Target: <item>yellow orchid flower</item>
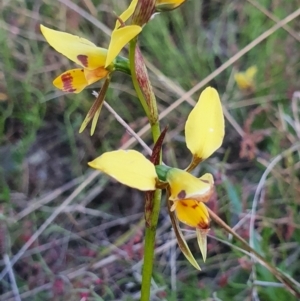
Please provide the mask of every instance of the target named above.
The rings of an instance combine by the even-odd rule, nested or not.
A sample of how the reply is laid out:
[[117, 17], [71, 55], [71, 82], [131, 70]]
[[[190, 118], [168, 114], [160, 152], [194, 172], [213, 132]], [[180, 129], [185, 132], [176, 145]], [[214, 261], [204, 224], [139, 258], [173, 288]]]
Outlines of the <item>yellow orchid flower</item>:
[[156, 0], [155, 7], [158, 12], [169, 11], [175, 9], [184, 3], [187, 0]]
[[251, 66], [244, 72], [239, 72], [234, 75], [235, 80], [240, 90], [245, 91], [253, 90], [255, 87], [255, 85], [254, 78], [257, 72], [257, 67], [255, 66]]
[[138, 0], [132, 0], [128, 8], [119, 16], [111, 35], [111, 40], [108, 48], [107, 59], [106, 57], [105, 67], [109, 66], [111, 63], [117, 56], [125, 45], [142, 31], [142, 27], [135, 25], [129, 25], [125, 26], [125, 22], [132, 16], [136, 7]]
[[40, 25], [41, 32], [49, 44], [58, 52], [62, 54], [72, 61], [81, 66], [81, 68], [69, 70], [58, 76], [53, 82], [54, 86], [63, 91], [67, 92], [78, 93], [91, 84], [106, 77], [114, 68], [113, 63], [106, 67], [105, 68], [105, 63], [107, 56], [107, 49], [101, 48], [89, 41], [83, 38], [64, 32], [53, 30], [42, 25]]
[[[146, 191], [165, 188], [168, 192], [168, 206], [172, 223], [181, 249], [190, 262], [198, 269], [200, 269], [198, 265], [185, 242], [177, 221], [177, 219], [181, 222], [196, 229], [199, 246], [204, 259], [206, 259], [206, 238], [209, 227], [209, 215], [205, 204], [213, 194], [214, 184], [212, 175], [208, 173], [199, 178], [196, 177], [184, 170], [169, 167], [162, 165], [155, 166], [141, 154], [134, 150], [120, 150], [105, 153], [91, 162], [88, 162], [90, 166], [105, 173], [125, 185], [142, 191]], [[221, 144], [224, 136], [224, 120], [221, 103], [217, 91], [209, 86], [201, 94], [198, 102], [189, 115], [185, 129], [187, 144], [193, 155], [193, 163], [195, 157], [203, 160], [212, 154]]]
[[[170, 209], [170, 215], [176, 214], [177, 219], [181, 222], [196, 229], [197, 233], [203, 237], [203, 233], [206, 234], [209, 229], [209, 215], [206, 206], [202, 203], [208, 201], [213, 191], [213, 178], [211, 174], [206, 174], [199, 179], [183, 170], [162, 166], [155, 166], [140, 153], [134, 150], [119, 150], [105, 153], [94, 160], [88, 163], [90, 167], [94, 168], [103, 172], [125, 185], [143, 191], [152, 191], [161, 186], [164, 181], [169, 188], [170, 196], [169, 200], [173, 203]], [[205, 261], [206, 258], [206, 239], [200, 244], [198, 239], [200, 249]], [[196, 263], [192, 263], [196, 268], [200, 269]], [[192, 256], [187, 256], [190, 261], [194, 260], [188, 257]], [[163, 173], [166, 174], [160, 177]]]
[[64, 32], [53, 30], [42, 25], [40, 25], [41, 31], [47, 41], [54, 49], [68, 58], [80, 66], [80, 68], [69, 70], [58, 76], [53, 82], [54, 86], [65, 92], [78, 93], [88, 86], [100, 80], [105, 79], [105, 81], [97, 98], [89, 111], [80, 128], [79, 132], [81, 133], [86, 127], [92, 119], [91, 135], [93, 135], [100, 112], [104, 101], [105, 95], [109, 85], [111, 77], [110, 75], [113, 71], [118, 70], [130, 74], [129, 64], [128, 60], [119, 56], [112, 59], [108, 65], [106, 65], [108, 50], [97, 46], [91, 42], [83, 38]]
[[[174, 228], [178, 226], [175, 220], [175, 215], [179, 221], [191, 227], [196, 229], [198, 243], [204, 262], [206, 259], [207, 240], [206, 237], [209, 230], [210, 220], [207, 208], [204, 203], [208, 202], [214, 190], [214, 183], [213, 176], [209, 172], [198, 178], [183, 170], [175, 168], [171, 168], [164, 166], [156, 166], [156, 171], [159, 176], [159, 179], [168, 182], [168, 188], [169, 200], [172, 204], [168, 204], [171, 220]], [[189, 249], [185, 249], [184, 254], [187, 258], [196, 268], [200, 269], [198, 265], [196, 265], [194, 260], [190, 253]], [[176, 229], [177, 239], [183, 243], [183, 236], [180, 229]]]

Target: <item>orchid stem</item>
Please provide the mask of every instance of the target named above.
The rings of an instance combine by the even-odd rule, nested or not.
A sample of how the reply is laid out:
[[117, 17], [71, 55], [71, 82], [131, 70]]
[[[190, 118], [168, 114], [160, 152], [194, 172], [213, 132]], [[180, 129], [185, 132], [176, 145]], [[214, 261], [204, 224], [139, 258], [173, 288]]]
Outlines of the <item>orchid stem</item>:
[[[159, 214], [160, 210], [161, 198], [161, 190], [156, 190], [153, 195], [150, 209], [146, 207], [149, 205], [146, 203], [145, 211], [147, 210], [147, 218], [145, 230], [144, 251], [144, 260], [143, 264], [142, 273], [141, 296], [140, 301], [150, 301], [151, 283], [154, 257], [155, 243], [156, 232]], [[152, 111], [150, 110], [147, 102], [139, 84], [137, 79], [135, 61], [135, 52], [137, 41], [138, 40], [134, 39], [130, 43], [130, 49], [129, 54], [131, 74], [133, 84], [138, 97], [142, 105], [149, 120], [150, 125], [154, 144], [160, 136], [160, 128], [158, 115], [155, 96], [151, 87], [150, 82], [148, 86], [151, 90]], [[160, 164], [161, 162], [161, 153], [160, 155]], [[146, 77], [149, 82], [148, 76], [146, 76]]]

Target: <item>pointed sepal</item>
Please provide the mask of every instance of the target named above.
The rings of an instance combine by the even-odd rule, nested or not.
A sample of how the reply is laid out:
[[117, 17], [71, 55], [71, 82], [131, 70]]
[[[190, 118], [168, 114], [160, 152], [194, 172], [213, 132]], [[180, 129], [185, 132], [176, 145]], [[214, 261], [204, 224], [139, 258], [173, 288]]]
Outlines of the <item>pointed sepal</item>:
[[95, 130], [96, 126], [105, 98], [106, 93], [109, 86], [110, 81], [110, 77], [108, 76], [105, 81], [95, 101], [90, 109], [81, 125], [80, 130], [79, 128], [79, 133], [82, 133], [85, 129], [91, 120], [94, 120], [92, 121], [91, 132], [91, 136], [93, 135]]
[[205, 262], [207, 257], [207, 234], [209, 230], [210, 229], [206, 229], [196, 228], [196, 232], [198, 244], [203, 258], [204, 263]]
[[165, 136], [167, 132], [168, 128], [166, 127], [161, 133], [156, 142], [153, 148], [152, 154], [150, 160], [154, 165], [156, 165], [160, 164], [160, 155]]
[[[168, 205], [168, 209], [171, 221], [175, 234], [180, 249], [186, 258], [196, 269], [200, 271], [201, 269], [193, 255], [190, 250], [188, 246], [181, 230], [176, 216], [174, 212], [175, 211], [171, 211], [171, 206], [170, 201], [167, 201]], [[167, 196], [168, 198], [168, 193]]]

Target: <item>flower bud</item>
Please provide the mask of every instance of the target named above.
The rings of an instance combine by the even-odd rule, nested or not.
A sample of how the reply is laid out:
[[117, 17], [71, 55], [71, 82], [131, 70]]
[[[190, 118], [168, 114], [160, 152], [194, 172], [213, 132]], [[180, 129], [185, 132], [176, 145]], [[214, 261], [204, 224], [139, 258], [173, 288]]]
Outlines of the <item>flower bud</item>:
[[137, 4], [134, 12], [132, 18], [132, 24], [142, 26], [146, 24], [151, 18], [151, 16], [155, 13], [156, 9], [155, 7], [156, 3], [156, 1], [154, 0], [139, 0]]
[[155, 7], [156, 11], [159, 12], [163, 12], [173, 10], [177, 8], [185, 2], [187, 0], [156, 0]]
[[158, 115], [157, 104], [156, 100], [149, 78], [146, 66], [145, 65], [143, 57], [140, 51], [138, 45], [135, 49], [135, 68], [136, 78], [138, 82], [140, 89], [141, 89], [146, 101], [147, 105], [148, 116], [150, 124], [152, 125], [156, 123], [159, 117]]

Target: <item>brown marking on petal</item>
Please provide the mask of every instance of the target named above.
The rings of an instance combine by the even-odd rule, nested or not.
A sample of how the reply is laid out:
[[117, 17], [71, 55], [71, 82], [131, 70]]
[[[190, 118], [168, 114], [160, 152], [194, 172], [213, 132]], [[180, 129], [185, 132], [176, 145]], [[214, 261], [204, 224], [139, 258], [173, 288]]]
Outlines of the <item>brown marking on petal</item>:
[[82, 64], [83, 66], [88, 67], [88, 56], [84, 55], [78, 55], [77, 58]]
[[189, 206], [185, 203], [186, 202], [181, 201], [182, 206], [187, 207]]
[[209, 223], [206, 223], [202, 221], [198, 223], [197, 226], [199, 228], [204, 230], [208, 230], [209, 228]]
[[196, 204], [192, 205], [191, 208], [196, 209], [198, 206], [197, 202]]
[[185, 190], [181, 190], [178, 194], [179, 195], [177, 195], [179, 199], [184, 199], [186, 197], [186, 193]]
[[73, 88], [72, 84], [73, 80], [73, 75], [72, 77], [71, 73], [66, 73], [61, 76], [61, 79], [63, 83], [63, 91], [69, 92], [71, 93], [76, 91], [77, 90]]

